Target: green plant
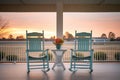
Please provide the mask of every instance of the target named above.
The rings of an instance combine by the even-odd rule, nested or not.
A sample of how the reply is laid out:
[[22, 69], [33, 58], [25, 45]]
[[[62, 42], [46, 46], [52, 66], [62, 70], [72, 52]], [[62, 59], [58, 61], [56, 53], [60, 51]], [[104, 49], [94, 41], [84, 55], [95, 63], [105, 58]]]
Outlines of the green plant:
[[94, 54], [94, 59], [97, 60], [106, 60], [107, 56], [105, 52], [97, 52], [95, 53]]
[[6, 58], [8, 61], [16, 61], [18, 58], [18, 56], [16, 55], [7, 55]]
[[0, 52], [0, 61], [5, 57], [5, 53], [1, 51]]
[[115, 60], [120, 60], [120, 52], [116, 52], [115, 55]]

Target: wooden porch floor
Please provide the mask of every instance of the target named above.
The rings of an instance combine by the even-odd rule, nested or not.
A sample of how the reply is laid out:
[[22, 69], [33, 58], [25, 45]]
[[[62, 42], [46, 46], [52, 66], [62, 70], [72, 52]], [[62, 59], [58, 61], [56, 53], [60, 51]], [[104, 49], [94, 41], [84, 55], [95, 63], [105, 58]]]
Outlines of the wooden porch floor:
[[[59, 68], [56, 68], [54, 72], [51, 68], [50, 71], [46, 73], [41, 71], [42, 70], [32, 70], [28, 75], [27, 72], [26, 67], [26, 63], [15, 63], [17, 64], [9, 63], [0, 63], [0, 80], [120, 80], [120, 63], [93, 63], [93, 70], [94, 70], [91, 75], [89, 72], [89, 70], [85, 69], [87, 70], [81, 70], [81, 69], [74, 73], [69, 71], [68, 68], [69, 70], [69, 63], [64, 63], [64, 64], [66, 68], [66, 69], [67, 70], [63, 71]], [[53, 64], [54, 63], [50, 63], [50, 67], [52, 68]]]

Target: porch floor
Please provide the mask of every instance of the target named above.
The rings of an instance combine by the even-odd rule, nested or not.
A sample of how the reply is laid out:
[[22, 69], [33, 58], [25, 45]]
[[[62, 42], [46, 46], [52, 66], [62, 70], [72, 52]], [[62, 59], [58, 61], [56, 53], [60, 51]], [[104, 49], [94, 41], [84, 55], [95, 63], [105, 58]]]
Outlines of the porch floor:
[[[0, 80], [120, 80], [120, 63], [93, 63], [93, 71], [91, 75], [89, 72], [89, 70], [81, 69], [74, 73], [69, 71], [68, 68], [69, 70], [69, 65], [71, 64], [67, 63], [64, 63], [64, 64], [66, 68], [66, 69], [67, 70], [63, 71], [59, 68], [57, 68], [56, 66], [55, 71], [51, 69], [50, 70], [50, 71], [46, 73], [41, 71], [42, 70], [37, 69], [35, 70], [31, 70], [31, 71], [28, 75], [27, 72], [26, 67], [26, 63], [15, 63], [17, 64], [9, 63], [0, 63]], [[50, 68], [52, 68], [53, 64], [54, 63], [50, 63]]]

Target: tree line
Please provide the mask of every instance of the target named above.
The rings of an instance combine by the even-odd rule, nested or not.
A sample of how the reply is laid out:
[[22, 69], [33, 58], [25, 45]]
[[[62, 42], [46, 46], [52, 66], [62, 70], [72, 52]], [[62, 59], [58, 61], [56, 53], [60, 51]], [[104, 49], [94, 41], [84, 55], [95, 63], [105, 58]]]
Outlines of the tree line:
[[108, 36], [104, 33], [102, 33], [101, 38], [110, 39], [110, 41], [120, 41], [120, 37], [116, 37], [115, 33], [113, 32], [109, 32]]

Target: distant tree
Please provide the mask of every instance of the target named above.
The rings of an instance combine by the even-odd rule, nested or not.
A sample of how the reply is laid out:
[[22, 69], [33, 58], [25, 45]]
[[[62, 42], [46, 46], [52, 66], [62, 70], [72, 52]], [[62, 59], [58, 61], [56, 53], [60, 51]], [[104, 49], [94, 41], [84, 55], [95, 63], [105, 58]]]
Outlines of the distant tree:
[[3, 37], [1, 38], [4, 40], [7, 38]]
[[73, 39], [74, 38], [72, 34], [68, 32], [66, 32], [64, 36], [64, 39]]
[[63, 35], [63, 39], [66, 39], [65, 35]]
[[16, 38], [17, 40], [21, 39], [25, 39], [23, 35], [18, 36]]
[[101, 38], [107, 38], [107, 36], [104, 32], [101, 36]]
[[11, 33], [8, 37], [8, 39], [14, 39], [13, 35]]
[[120, 41], [120, 37], [118, 37], [117, 36], [116, 41]]
[[55, 36], [51, 36], [51, 39], [55, 39]]
[[7, 30], [8, 26], [8, 21], [4, 20], [0, 15], [0, 38], [1, 38], [5, 35], [9, 33]]
[[111, 41], [115, 40], [115, 33], [111, 32], [110, 31], [108, 37], [110, 40]]

